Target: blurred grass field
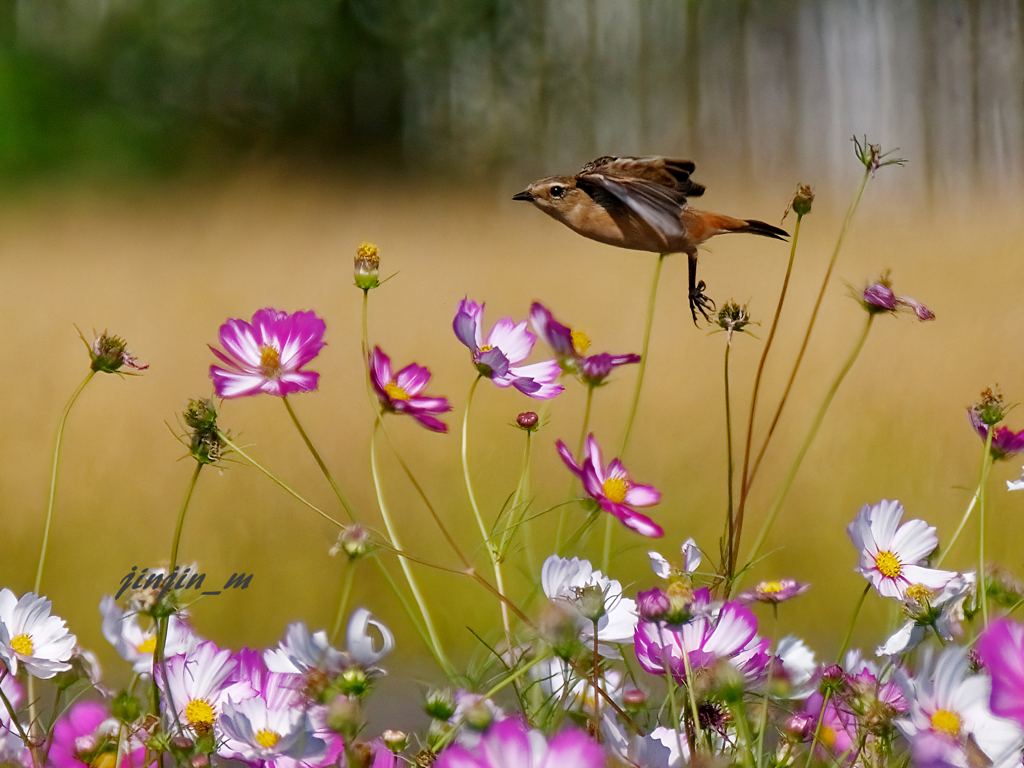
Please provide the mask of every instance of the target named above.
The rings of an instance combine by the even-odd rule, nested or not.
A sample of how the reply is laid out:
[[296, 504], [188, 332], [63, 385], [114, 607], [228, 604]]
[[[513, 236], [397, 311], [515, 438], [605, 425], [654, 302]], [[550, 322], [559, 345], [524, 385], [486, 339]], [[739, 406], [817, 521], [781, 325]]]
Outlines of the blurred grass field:
[[[364, 239], [380, 245], [383, 276], [398, 274], [370, 296], [370, 336], [401, 366], [415, 360], [434, 371], [429, 392], [451, 398], [450, 435], [429, 434], [410, 420], [392, 419], [391, 434], [465, 547], [481, 554], [461, 477], [458, 430], [473, 369], [450, 327], [458, 301], [466, 295], [487, 302], [485, 325], [505, 316], [524, 319], [534, 299], [591, 337], [594, 351], [639, 351], [653, 257], [585, 241], [531, 208], [507, 199], [519, 188], [407, 184], [400, 178], [319, 176], [263, 169], [214, 182], [192, 180], [112, 195], [78, 187], [30, 195], [0, 211], [0, 316], [8, 341], [5, 434], [0, 444], [0, 583], [21, 594], [32, 586], [42, 529], [54, 430], [62, 407], [89, 365], [75, 327], [120, 334], [150, 367], [140, 378], [102, 377], [89, 385], [69, 419], [44, 592], [84, 645], [98, 652], [117, 683], [127, 675], [100, 634], [99, 602], [133, 566], [146, 567], [168, 557], [175, 516], [193, 466], [169, 430], [190, 397], [211, 396], [209, 344], [226, 317], [249, 318], [257, 308], [314, 309], [327, 320], [327, 346], [311, 368], [323, 374], [318, 393], [294, 397], [294, 407], [364, 520], [380, 525], [367, 459], [372, 416], [366, 401], [359, 351], [360, 292], [352, 286], [351, 256]], [[964, 410], [984, 387], [997, 382], [1010, 402], [1024, 400], [1024, 226], [1017, 200], [971, 202], [929, 211], [890, 192], [883, 171], [868, 190], [830, 287], [801, 375], [752, 494], [746, 542], [750, 543], [823, 395], [861, 330], [865, 312], [846, 294], [891, 267], [895, 290], [926, 302], [938, 320], [920, 325], [912, 316], [880, 318], [798, 476], [756, 575], [813, 581], [812, 592], [780, 611], [782, 632], [800, 632], [825, 658], [834, 652], [862, 584], [844, 528], [862, 504], [889, 497], [903, 500], [909, 517], [925, 517], [948, 540], [976, 484], [981, 445], [969, 428]], [[663, 273], [644, 394], [625, 463], [637, 480], [660, 487], [664, 500], [652, 513], [667, 535], [656, 543], [617, 528], [612, 575], [633, 591], [653, 584], [645, 552], [653, 546], [671, 559], [686, 536], [716, 554], [726, 504], [721, 336], [693, 327], [687, 310], [685, 260], [672, 258]], [[230, 647], [274, 645], [290, 620], [328, 627], [335, 611], [343, 562], [328, 555], [336, 531], [243, 463], [227, 463], [223, 471], [204, 470], [186, 523], [181, 551], [217, 584], [237, 571], [255, 574], [248, 590], [204, 599], [192, 608], [200, 633]], [[804, 224], [789, 302], [762, 388], [761, 431], [786, 378], [849, 199], [821, 196]], [[343, 515], [277, 399], [264, 396], [223, 403], [221, 420], [256, 456], [331, 514]], [[524, 437], [509, 424], [536, 404], [518, 392], [482, 385], [474, 402], [470, 458], [479, 496], [490, 519], [516, 484]], [[748, 302], [764, 339], [784, 272], [788, 246], [758, 238], [720, 238], [700, 260], [711, 297]], [[498, 626], [498, 606], [479, 588], [454, 576], [419, 568], [454, 657], [481, 651], [467, 626], [486, 635]], [[563, 500], [569, 476], [553, 449], [555, 440], [578, 441], [585, 392], [572, 380], [537, 437], [532, 479], [538, 510]], [[988, 554], [1020, 573], [1024, 562], [1024, 495], [1001, 490], [1021, 467], [1010, 461], [993, 472]], [[387, 496], [412, 552], [450, 565], [455, 562], [385, 445], [382, 451]], [[395, 629], [400, 644], [388, 665], [436, 680], [425, 651], [375, 571], [362, 568], [352, 596]], [[797, 179], [762, 180], [759, 187], [707, 177], [706, 209], [777, 222]], [[595, 394], [592, 428], [605, 446], [619, 441], [636, 371], [625, 367]], [[736, 445], [742, 445], [749, 392], [762, 341], [739, 336], [732, 357]], [[869, 599], [853, 642], [872, 650], [892, 618], [880, 600]], [[946, 565], [967, 570], [977, 565], [973, 524]], [[522, 599], [536, 580], [516, 554], [509, 568], [512, 594]], [[539, 558], [549, 555], [557, 512], [533, 530]], [[598, 535], [583, 553], [599, 558]], [[1024, 428], [1024, 416], [1014, 412], [1010, 425]]]

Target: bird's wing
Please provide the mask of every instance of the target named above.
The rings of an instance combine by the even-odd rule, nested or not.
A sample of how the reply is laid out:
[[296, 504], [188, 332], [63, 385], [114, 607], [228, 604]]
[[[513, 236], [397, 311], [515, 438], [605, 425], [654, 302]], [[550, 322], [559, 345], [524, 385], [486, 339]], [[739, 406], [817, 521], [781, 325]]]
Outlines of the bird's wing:
[[698, 197], [705, 191], [704, 186], [692, 181], [689, 176], [695, 171], [695, 165], [692, 161], [658, 156], [640, 157], [618, 157], [604, 156], [588, 163], [580, 173], [601, 173], [611, 176], [648, 181], [674, 190], [684, 197]]
[[577, 175], [577, 185], [589, 192], [587, 187], [591, 186], [609, 194], [626, 207], [630, 213], [657, 233], [665, 242], [685, 235], [685, 228], [680, 218], [680, 213], [685, 204], [685, 199], [675, 191], [664, 186], [640, 179], [611, 176], [604, 173], [590, 172]]

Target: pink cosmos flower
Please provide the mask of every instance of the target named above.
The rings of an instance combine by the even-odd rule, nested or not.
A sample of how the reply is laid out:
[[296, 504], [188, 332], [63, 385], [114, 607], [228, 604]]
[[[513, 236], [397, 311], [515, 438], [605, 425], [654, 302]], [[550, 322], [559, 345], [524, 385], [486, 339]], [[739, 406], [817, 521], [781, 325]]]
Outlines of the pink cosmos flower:
[[660, 492], [652, 486], [636, 484], [631, 478], [620, 461], [616, 457], [605, 469], [600, 450], [592, 433], [586, 440], [586, 450], [582, 464], [577, 463], [572, 453], [562, 441], [557, 441], [556, 445], [561, 458], [571, 471], [580, 478], [586, 491], [600, 506], [603, 510], [615, 516], [627, 527], [645, 536], [657, 538], [663, 536], [663, 529], [650, 519], [631, 508], [652, 506], [660, 501]]
[[864, 505], [853, 522], [846, 529], [854, 545], [860, 552], [860, 565], [854, 569], [866, 577], [882, 596], [903, 599], [907, 588], [913, 585], [921, 585], [933, 590], [941, 590], [957, 573], [927, 568], [922, 565], [929, 554], [936, 548], [938, 541], [935, 528], [920, 520], [911, 520], [899, 526], [904, 510], [898, 501], [883, 500], [874, 505]]
[[976, 653], [992, 677], [992, 687], [990, 706], [992, 712], [999, 716], [1012, 719], [1024, 726], [1024, 626], [1005, 618], [990, 624], [976, 644]]
[[556, 383], [561, 370], [557, 360], [550, 360], [525, 366], [513, 367], [529, 356], [536, 341], [536, 336], [526, 330], [526, 321], [516, 324], [509, 318], [500, 319], [491, 330], [485, 345], [482, 335], [481, 321], [484, 306], [466, 298], [461, 302], [453, 323], [454, 334], [473, 354], [473, 362], [481, 375], [489, 377], [494, 384], [502, 388], [513, 386], [532, 398], [544, 400], [553, 398], [563, 391], [563, 387]]
[[538, 731], [530, 731], [516, 719], [509, 718], [493, 724], [471, 751], [456, 743], [443, 751], [435, 764], [436, 768], [603, 768], [605, 762], [604, 751], [583, 732], [576, 730], [563, 731], [547, 742]]
[[[58, 720], [54, 727], [53, 742], [49, 752], [49, 762], [56, 768], [84, 768], [90, 766], [114, 765], [117, 755], [120, 724], [103, 705], [93, 702], [78, 702], [72, 706], [67, 715]], [[140, 768], [145, 765], [146, 748], [136, 735], [129, 735], [128, 750], [120, 764], [125, 768]]]
[[448, 412], [453, 408], [446, 398], [433, 398], [420, 395], [431, 378], [430, 370], [413, 363], [393, 374], [390, 359], [379, 347], [374, 347], [370, 360], [371, 382], [384, 410], [392, 412], [410, 415], [428, 429], [438, 432], [447, 432], [448, 426], [431, 414]]
[[744, 592], [737, 596], [737, 601], [745, 603], [761, 602], [768, 603], [777, 603], [789, 600], [806, 592], [812, 585], [805, 583], [800, 583], [790, 579], [762, 581], [752, 590]]
[[[990, 452], [993, 458], [997, 460], [1007, 458], [1024, 452], [1024, 430], [1015, 432], [1004, 426], [995, 429], [990, 448]], [[968, 409], [969, 417], [974, 428], [983, 441], [987, 439], [989, 427], [981, 420], [974, 409]]]
[[895, 314], [899, 309], [906, 307], [913, 311], [921, 322], [935, 319], [934, 313], [924, 305], [910, 297], [898, 296], [893, 292], [886, 276], [864, 288], [859, 297], [862, 304], [869, 313], [876, 314], [883, 312], [889, 312]]
[[537, 301], [531, 307], [530, 322], [537, 334], [550, 346], [557, 356], [559, 364], [564, 371], [578, 375], [583, 382], [589, 386], [599, 386], [613, 369], [621, 365], [639, 363], [641, 358], [636, 354], [628, 354], [616, 355], [605, 353], [589, 356], [584, 356], [591, 343], [589, 338], [581, 331], [571, 329], [555, 320], [549, 310]]
[[840, 703], [832, 699], [826, 704], [822, 715], [822, 705], [824, 698], [821, 693], [815, 692], [806, 701], [803, 714], [808, 718], [805, 739], [811, 741], [819, 716], [821, 720], [821, 726], [818, 732], [817, 756], [823, 760], [828, 760], [829, 756], [837, 757], [846, 754], [848, 761], [852, 755], [852, 747], [857, 734], [857, 721], [853, 713]]
[[267, 307], [256, 312], [250, 322], [238, 319], [230, 319], [220, 328], [219, 338], [227, 353], [210, 346], [211, 351], [227, 368], [211, 365], [209, 373], [219, 397], [226, 399], [265, 393], [282, 397], [294, 393], [316, 390], [320, 374], [309, 371], [302, 371], [302, 367], [314, 359], [324, 345], [325, 322], [310, 311], [289, 314]]
[[690, 667], [696, 675], [697, 670], [714, 667], [720, 659], [729, 660], [747, 679], [756, 679], [767, 667], [769, 640], [756, 637], [757, 621], [748, 608], [736, 602], [726, 602], [716, 616], [706, 613], [698, 614], [685, 624], [675, 626], [660, 622], [639, 621], [634, 637], [635, 652], [641, 667], [651, 674], [662, 675], [668, 669], [681, 684], [686, 682], [686, 664], [682, 654], [687, 653]]

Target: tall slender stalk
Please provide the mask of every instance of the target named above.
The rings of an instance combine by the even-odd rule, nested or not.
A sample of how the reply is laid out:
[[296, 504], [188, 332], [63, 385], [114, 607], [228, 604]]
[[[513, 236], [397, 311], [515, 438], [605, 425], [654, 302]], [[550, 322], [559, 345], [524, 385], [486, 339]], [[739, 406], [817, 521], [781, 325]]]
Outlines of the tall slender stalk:
[[41, 549], [33, 590], [37, 596], [40, 592], [49, 540], [55, 496], [59, 473], [60, 459], [63, 443], [63, 436], [67, 420], [72, 407], [81, 393], [97, 372], [91, 369], [73, 393], [62, 413], [56, 436], [52, 467], [48, 501]]
[[[580, 438], [576, 455], [578, 461], [582, 461], [585, 445], [590, 423], [594, 386], [589, 384]], [[569, 511], [568, 503], [560, 510], [555, 542], [555, 551], [560, 553], [563, 542], [564, 529]], [[571, 499], [575, 485], [576, 478], [571, 475], [566, 496]], [[546, 401], [546, 405], [551, 401]]]
[[345, 571], [337, 610], [329, 639], [331, 644], [334, 644], [341, 631], [343, 625], [354, 580], [354, 576], [358, 561], [357, 559], [349, 558], [345, 565]]
[[993, 462], [991, 456], [991, 448], [994, 431], [994, 426], [988, 426], [979, 482], [979, 559], [977, 579], [978, 589], [978, 595], [981, 607], [983, 627], [988, 627], [987, 597], [984, 548], [985, 538], [985, 518], [988, 476]]
[[733, 491], [734, 479], [734, 467], [731, 420], [729, 364], [732, 336], [732, 331], [727, 331], [727, 336], [724, 357], [724, 388], [727, 456], [727, 506], [725, 546], [721, 553], [721, 559], [725, 569], [726, 584], [732, 581], [734, 569], [734, 544], [735, 528]]
[[[472, 510], [481, 534], [484, 546], [492, 563], [495, 576], [495, 585], [501, 597], [505, 598], [505, 591], [501, 566], [500, 553], [491, 541], [491, 537], [483, 520], [473, 488], [468, 459], [468, 425], [473, 396], [482, 376], [478, 376], [471, 385], [467, 399], [462, 428], [462, 440], [461, 451], [464, 479]], [[511, 636], [511, 628], [508, 605], [503, 599], [501, 603], [501, 611], [504, 630], [509, 649], [512, 647]]]
[[[762, 709], [759, 721], [758, 736], [756, 748], [756, 768], [762, 768], [763, 762], [763, 744], [767, 723], [773, 674], [777, 657], [770, 655]], [[773, 622], [769, 648], [775, 647], [777, 652], [778, 618], [778, 603], [772, 602]]]
[[934, 568], [939, 568], [945, 558], [951, 550], [959, 537], [979, 499], [981, 491], [980, 482], [972, 497], [971, 501], [954, 534], [949, 543], [936, 561]]
[[875, 315], [869, 312], [864, 329], [847, 360], [844, 364], [825, 397], [813, 421], [805, 439], [773, 503], [746, 562], [751, 563], [756, 559], [773, 524], [785, 500], [805, 456], [817, 435], [834, 398], [846, 376], [852, 368], [865, 344], [874, 321]]
[[296, 415], [287, 396], [281, 398], [292, 421], [314, 459], [334, 491], [336, 496], [352, 522], [358, 521], [351, 505], [330, 472]]

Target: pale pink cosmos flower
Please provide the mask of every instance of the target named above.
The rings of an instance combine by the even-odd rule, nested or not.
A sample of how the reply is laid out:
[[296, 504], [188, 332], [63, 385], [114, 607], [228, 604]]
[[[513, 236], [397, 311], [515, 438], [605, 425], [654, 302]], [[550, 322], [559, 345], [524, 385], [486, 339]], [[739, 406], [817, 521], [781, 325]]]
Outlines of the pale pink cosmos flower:
[[802, 594], [808, 590], [811, 585], [807, 583], [800, 583], [790, 579], [762, 581], [751, 590], [744, 592], [737, 596], [738, 602], [749, 603], [757, 602], [770, 603], [777, 603], [787, 601]]
[[544, 400], [553, 398], [563, 391], [563, 387], [556, 383], [561, 371], [558, 360], [551, 360], [524, 366], [515, 365], [529, 357], [537, 338], [526, 329], [527, 321], [516, 324], [509, 318], [503, 318], [495, 324], [484, 343], [481, 324], [484, 306], [466, 298], [461, 302], [453, 323], [453, 329], [457, 337], [473, 354], [473, 362], [480, 374], [489, 378], [498, 387], [505, 388], [512, 386], [533, 398]]
[[318, 384], [319, 373], [306, 371], [301, 368], [314, 359], [324, 345], [325, 322], [310, 311], [302, 311], [290, 314], [266, 307], [256, 312], [250, 322], [238, 319], [230, 319], [220, 327], [219, 338], [226, 352], [210, 347], [211, 351], [226, 367], [211, 365], [209, 373], [219, 397], [228, 399], [265, 393], [282, 397], [290, 394], [315, 390]]
[[459, 744], [450, 746], [442, 752], [435, 764], [436, 768], [604, 768], [605, 758], [602, 748], [582, 731], [571, 729], [564, 731], [548, 740], [538, 731], [530, 730], [516, 719], [509, 718], [493, 724], [474, 747], [468, 749]]
[[436, 432], [447, 432], [448, 426], [433, 415], [453, 410], [447, 398], [434, 398], [421, 395], [431, 377], [430, 370], [414, 363], [405, 367], [396, 373], [392, 373], [391, 360], [379, 347], [374, 347], [370, 360], [371, 381], [373, 388], [385, 411], [410, 415], [426, 428]]
[[922, 520], [911, 520], [900, 526], [904, 510], [898, 501], [883, 500], [874, 505], [864, 505], [853, 522], [847, 528], [847, 533], [860, 553], [860, 565], [854, 569], [863, 575], [882, 596], [903, 599], [908, 587], [918, 584], [933, 590], [941, 590], [957, 573], [928, 568], [923, 565], [927, 556], [937, 547], [938, 541], [935, 528]]
[[586, 440], [586, 450], [582, 463], [577, 463], [572, 453], [562, 441], [557, 441], [556, 445], [561, 457], [570, 470], [580, 478], [588, 495], [595, 500], [602, 509], [618, 518], [625, 526], [645, 536], [657, 538], [663, 536], [663, 529], [649, 518], [631, 508], [656, 505], [661, 499], [660, 492], [652, 486], [637, 484], [629, 475], [619, 459], [614, 459], [606, 468], [603, 464], [600, 449], [592, 433]]

